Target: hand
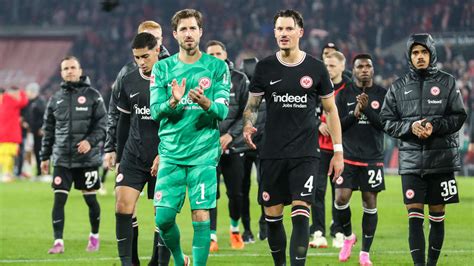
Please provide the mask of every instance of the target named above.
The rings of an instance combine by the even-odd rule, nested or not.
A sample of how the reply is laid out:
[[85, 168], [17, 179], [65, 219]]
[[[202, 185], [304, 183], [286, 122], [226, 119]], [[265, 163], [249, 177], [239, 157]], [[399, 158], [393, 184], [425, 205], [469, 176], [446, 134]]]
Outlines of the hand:
[[360, 111], [362, 111], [367, 107], [368, 103], [368, 95], [365, 93], [361, 93], [360, 95], [356, 96], [357, 101], [360, 105]]
[[228, 145], [232, 142], [233, 138], [232, 137], [228, 132], [220, 137], [220, 143], [222, 151], [226, 151], [228, 149]]
[[150, 170], [151, 175], [156, 177], [157, 176], [158, 168], [160, 160], [160, 158], [158, 154], [154, 159], [153, 164], [151, 168], [151, 172]]
[[108, 152], [110, 153], [105, 153], [104, 160], [103, 158], [103, 163], [104, 167], [105, 167], [110, 170], [113, 170], [115, 165], [116, 159], [116, 153], [114, 152]]
[[175, 101], [178, 102], [181, 100], [185, 92], [186, 86], [186, 78], [183, 78], [180, 85], [179, 86], [175, 78], [172, 82], [171, 84], [172, 88], [172, 95]]
[[256, 133], [257, 131], [257, 129], [251, 125], [250, 124], [246, 124], [243, 129], [243, 133], [244, 139], [248, 147], [255, 150], [257, 148], [255, 144], [253, 143], [252, 139], [252, 135]]
[[77, 149], [80, 154], [84, 154], [90, 151], [91, 150], [91, 146], [89, 142], [87, 140], [83, 140], [81, 141], [76, 145], [77, 147]]
[[[473, 151], [474, 153], [474, 142], [471, 142], [468, 147], [468, 152], [472, 153]], [[472, 141], [474, 141], [473, 139]]]
[[211, 104], [210, 100], [204, 95], [204, 91], [201, 86], [200, 88], [196, 88], [189, 91], [188, 97], [195, 103], [199, 104], [203, 109], [207, 111], [209, 108]]
[[344, 165], [343, 152], [334, 152], [334, 154], [330, 162], [328, 173], [328, 176], [331, 176], [333, 173], [333, 177], [332, 180], [334, 183], [341, 174], [342, 174], [344, 167]]
[[424, 128], [421, 124], [422, 122], [426, 120], [427, 119], [422, 119], [424, 120], [419, 120], [412, 123], [411, 128], [413, 134], [420, 138], [421, 135], [424, 130]]
[[[431, 136], [433, 129], [433, 127], [431, 123], [429, 122], [425, 122], [427, 123], [424, 123], [423, 130], [420, 136], [418, 137], [421, 139], [426, 139]], [[423, 126], [423, 123], [421, 123], [422, 124]]]
[[42, 174], [48, 174], [49, 172], [49, 160], [45, 160], [47, 161], [42, 161], [40, 165]]
[[330, 132], [328, 127], [326, 123], [322, 122], [319, 127], [319, 131], [322, 135], [327, 137], [330, 136]]
[[354, 113], [353, 113], [356, 118], [359, 119], [360, 119], [361, 113], [361, 104], [359, 103], [358, 102], [355, 108]]

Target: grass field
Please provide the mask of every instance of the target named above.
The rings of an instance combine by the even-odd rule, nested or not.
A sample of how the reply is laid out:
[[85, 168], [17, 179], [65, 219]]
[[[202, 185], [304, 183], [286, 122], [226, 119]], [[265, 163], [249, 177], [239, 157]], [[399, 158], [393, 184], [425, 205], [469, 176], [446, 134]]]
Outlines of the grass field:
[[[23, 181], [8, 184], [0, 183], [0, 265], [118, 265], [115, 235], [114, 197], [112, 193], [113, 179], [109, 178], [106, 184], [109, 192], [107, 196], [99, 196], [102, 211], [100, 235], [101, 239], [101, 247], [99, 252], [90, 254], [85, 251], [89, 230], [87, 207], [78, 191], [71, 192], [66, 207], [66, 220], [64, 236], [65, 246], [65, 253], [60, 255], [48, 255], [47, 251], [51, 246], [53, 241], [51, 221], [51, 211], [53, 196], [49, 184]], [[408, 231], [407, 216], [402, 202], [400, 178], [391, 176], [386, 178], [387, 190], [380, 195], [378, 204], [379, 220], [376, 237], [372, 246], [371, 257], [375, 265], [412, 265], [407, 243]], [[446, 218], [446, 235], [439, 265], [474, 265], [474, 178], [458, 178], [461, 203], [448, 206]], [[225, 195], [219, 202], [218, 234], [220, 251], [210, 256], [207, 265], [273, 265], [266, 241], [258, 241], [239, 251], [231, 250], [228, 241], [229, 222]], [[146, 265], [151, 254], [153, 233], [152, 203], [142, 196], [139, 201], [138, 216], [140, 226], [139, 249], [142, 265]], [[337, 255], [339, 251], [330, 247], [326, 249], [309, 249], [307, 265], [338, 265]], [[185, 204], [182, 214], [178, 216], [182, 239], [182, 245], [186, 254], [191, 254], [192, 232], [189, 205]], [[352, 220], [354, 232], [360, 237], [362, 208], [359, 193], [354, 193], [351, 206], [353, 215]], [[257, 221], [259, 213], [259, 206], [255, 204], [252, 207], [252, 226], [255, 236], [258, 231]], [[345, 265], [358, 265], [359, 240], [354, 249], [352, 258]], [[290, 219], [286, 211], [285, 226], [287, 234], [291, 233]], [[252, 186], [252, 195], [256, 198], [256, 185]], [[425, 225], [425, 233], [428, 229], [427, 219]]]

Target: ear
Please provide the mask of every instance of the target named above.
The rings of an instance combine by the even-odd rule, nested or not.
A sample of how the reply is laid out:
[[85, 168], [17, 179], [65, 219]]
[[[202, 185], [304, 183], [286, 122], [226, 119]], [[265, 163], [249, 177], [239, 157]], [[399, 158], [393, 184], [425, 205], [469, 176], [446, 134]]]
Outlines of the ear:
[[303, 37], [304, 33], [304, 29], [302, 27], [300, 30], [299, 36], [300, 38]]
[[177, 31], [173, 31], [173, 36], [177, 41]]
[[203, 31], [201, 27], [199, 30], [200, 34], [199, 37], [202, 37], [203, 33]]

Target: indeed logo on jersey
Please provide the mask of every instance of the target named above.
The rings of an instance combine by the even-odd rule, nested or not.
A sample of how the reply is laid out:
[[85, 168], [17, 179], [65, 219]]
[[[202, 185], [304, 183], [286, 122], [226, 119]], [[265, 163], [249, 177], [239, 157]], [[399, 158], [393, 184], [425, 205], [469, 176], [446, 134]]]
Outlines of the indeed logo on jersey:
[[187, 110], [190, 109], [195, 110], [199, 109], [203, 109], [196, 103], [195, 103], [190, 99], [186, 96], [180, 100], [180, 104], [184, 105], [183, 109]]
[[134, 104], [133, 108], [134, 108], [136, 116], [137, 115], [141, 115], [141, 119], [144, 120], [152, 120], [151, 113], [150, 109], [149, 108], [145, 106], [141, 107], [138, 106], [138, 104]]
[[307, 94], [303, 95], [304, 96], [294, 95], [290, 95], [289, 93], [283, 94], [285, 95], [280, 95], [273, 91], [272, 95], [273, 101], [276, 103], [283, 103], [282, 107], [285, 108], [307, 108]]

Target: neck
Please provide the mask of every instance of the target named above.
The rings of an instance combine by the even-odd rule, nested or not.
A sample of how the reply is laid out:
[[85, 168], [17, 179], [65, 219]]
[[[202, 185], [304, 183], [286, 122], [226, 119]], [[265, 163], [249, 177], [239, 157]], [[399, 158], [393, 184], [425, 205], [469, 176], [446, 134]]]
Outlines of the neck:
[[199, 60], [202, 54], [200, 50], [197, 48], [196, 48], [192, 50], [187, 50], [180, 48], [178, 57], [181, 61], [185, 63], [190, 64], [194, 63]]
[[340, 75], [338, 76], [333, 79], [332, 80], [333, 84], [337, 84], [341, 83], [342, 79], [342, 75]]
[[294, 48], [296, 49], [280, 49], [279, 53], [280, 53], [281, 58], [285, 63], [289, 63], [291, 64], [296, 63], [300, 61], [303, 55], [302, 51], [298, 48]]
[[362, 88], [367, 88], [372, 87], [373, 82], [372, 80], [368, 81], [362, 81], [364, 82], [357, 80], [356, 81], [356, 86]]

